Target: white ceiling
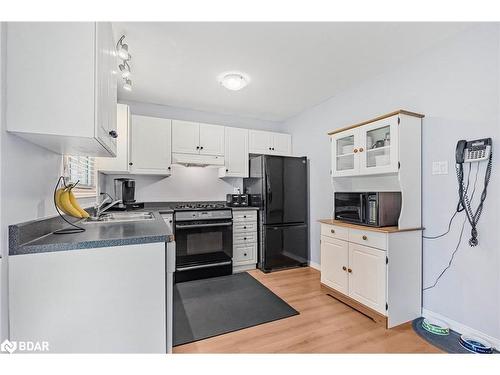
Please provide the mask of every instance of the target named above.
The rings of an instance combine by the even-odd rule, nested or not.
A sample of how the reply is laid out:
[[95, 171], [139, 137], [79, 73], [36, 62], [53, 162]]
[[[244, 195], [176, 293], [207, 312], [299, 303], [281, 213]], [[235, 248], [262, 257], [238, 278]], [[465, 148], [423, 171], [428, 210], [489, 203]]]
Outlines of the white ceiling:
[[[463, 30], [471, 25], [462, 23], [177, 23], [127, 22], [113, 24], [116, 40], [124, 33], [132, 58], [131, 62], [133, 86], [133, 92], [119, 91], [119, 99], [159, 104], [274, 121], [283, 121], [355, 84], [372, 76], [383, 72]], [[250, 84], [241, 91], [234, 92], [223, 88], [217, 81], [217, 77], [222, 71], [239, 70], [247, 73], [251, 78]]]

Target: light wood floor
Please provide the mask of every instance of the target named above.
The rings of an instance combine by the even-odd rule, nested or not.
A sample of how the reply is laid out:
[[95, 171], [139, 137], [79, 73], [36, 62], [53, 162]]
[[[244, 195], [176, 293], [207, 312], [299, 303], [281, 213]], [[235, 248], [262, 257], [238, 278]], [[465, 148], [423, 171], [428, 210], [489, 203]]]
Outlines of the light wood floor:
[[256, 326], [196, 342], [180, 346], [174, 348], [174, 353], [439, 353], [440, 350], [430, 345], [414, 333], [410, 325], [406, 325], [387, 330], [381, 325], [327, 295], [327, 290], [320, 286], [320, 275], [317, 270], [308, 267], [265, 274], [258, 270], [248, 272], [301, 313], [300, 315]]

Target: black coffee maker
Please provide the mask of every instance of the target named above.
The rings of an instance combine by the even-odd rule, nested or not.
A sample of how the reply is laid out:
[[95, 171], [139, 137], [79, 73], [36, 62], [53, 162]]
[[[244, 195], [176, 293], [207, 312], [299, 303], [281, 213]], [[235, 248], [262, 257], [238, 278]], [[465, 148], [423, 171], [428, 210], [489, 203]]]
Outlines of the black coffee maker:
[[126, 206], [135, 203], [135, 180], [127, 178], [118, 178], [114, 180], [114, 187], [115, 199], [122, 201], [121, 205]]

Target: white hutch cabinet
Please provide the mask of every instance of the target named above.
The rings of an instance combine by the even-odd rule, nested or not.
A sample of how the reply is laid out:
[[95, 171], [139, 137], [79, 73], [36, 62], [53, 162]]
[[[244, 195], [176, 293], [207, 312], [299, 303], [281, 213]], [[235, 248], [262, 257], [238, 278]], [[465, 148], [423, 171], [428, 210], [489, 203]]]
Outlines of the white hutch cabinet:
[[352, 224], [331, 219], [321, 220], [321, 284], [329, 290], [329, 294], [378, 321], [386, 323], [388, 328], [413, 320], [421, 315], [422, 280], [421, 157], [421, 128], [423, 115], [402, 110], [330, 132], [332, 166], [331, 171], [333, 192], [373, 192], [394, 191], [401, 192], [402, 203], [397, 226], [378, 228]]

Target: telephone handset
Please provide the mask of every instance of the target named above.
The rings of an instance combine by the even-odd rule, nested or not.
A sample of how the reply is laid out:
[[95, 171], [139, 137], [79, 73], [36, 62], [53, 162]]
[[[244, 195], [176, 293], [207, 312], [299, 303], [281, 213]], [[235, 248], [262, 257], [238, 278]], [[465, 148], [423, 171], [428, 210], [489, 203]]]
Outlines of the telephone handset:
[[482, 139], [471, 141], [462, 140], [458, 141], [456, 148], [456, 163], [461, 164], [465, 162], [473, 162], [477, 161], [488, 160], [490, 156], [492, 143], [491, 137]]
[[[457, 212], [464, 210], [471, 227], [471, 237], [469, 241], [469, 246], [476, 246], [478, 243], [478, 238], [477, 225], [483, 209], [483, 205], [487, 194], [487, 189], [491, 175], [492, 163], [492, 138], [486, 138], [472, 141], [459, 140], [456, 147], [456, 167], [459, 189], [459, 204], [457, 208]], [[471, 206], [471, 199], [468, 195], [468, 182], [466, 187], [464, 181], [464, 163], [477, 162], [487, 160], [488, 162], [485, 173], [483, 189], [477, 209], [474, 212]]]

